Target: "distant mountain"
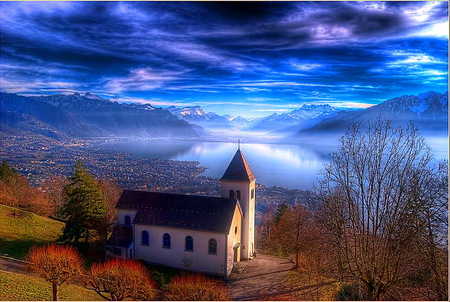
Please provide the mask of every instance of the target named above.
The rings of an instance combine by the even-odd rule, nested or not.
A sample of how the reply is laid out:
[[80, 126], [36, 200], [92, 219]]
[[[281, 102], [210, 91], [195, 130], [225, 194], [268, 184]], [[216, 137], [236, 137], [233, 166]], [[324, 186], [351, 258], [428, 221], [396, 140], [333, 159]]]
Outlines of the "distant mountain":
[[448, 92], [443, 94], [431, 91], [417, 96], [409, 95], [394, 98], [364, 110], [349, 112], [340, 112], [334, 117], [324, 120], [312, 127], [299, 131], [299, 135], [329, 132], [344, 132], [350, 123], [357, 121], [373, 121], [381, 117], [392, 121], [393, 126], [405, 125], [409, 121], [414, 121], [415, 126], [424, 134], [446, 134], [448, 122]]
[[250, 129], [262, 119], [260, 118], [245, 118], [241, 116], [239, 116], [231, 118], [230, 123], [232, 127], [242, 130], [248, 130]]
[[24, 135], [31, 132], [35, 134], [41, 135], [46, 137], [60, 141], [69, 139], [65, 132], [56, 129], [48, 125], [29, 115], [24, 114], [16, 112], [2, 111], [1, 114], [1, 131], [6, 133], [18, 135]]
[[188, 122], [202, 127], [203, 128], [211, 130], [214, 129], [230, 129], [230, 123], [228, 119], [213, 112], [207, 112], [199, 106], [185, 107], [180, 108], [173, 106], [170, 107], [165, 110], [170, 111], [173, 115], [177, 116], [181, 119]]
[[295, 132], [301, 129], [310, 127], [325, 119], [336, 116], [339, 111], [340, 110], [327, 104], [320, 105], [308, 104], [303, 104], [300, 108], [287, 113], [279, 114], [275, 113], [267, 117], [261, 119], [251, 127], [251, 130], [273, 132]]
[[[0, 111], [2, 127], [13, 127], [18, 124], [12, 122], [15, 118], [27, 116], [46, 125], [50, 128], [68, 135], [78, 137], [113, 136], [135, 136], [174, 137], [197, 136], [203, 132], [201, 128], [190, 124], [185, 121], [179, 119], [166, 110], [145, 105], [119, 104], [89, 93], [82, 95], [78, 93], [70, 95], [59, 95], [28, 97], [7, 93], [0, 93]], [[36, 133], [36, 127], [30, 126], [28, 130]], [[25, 130], [25, 126], [21, 124], [21, 130]]]

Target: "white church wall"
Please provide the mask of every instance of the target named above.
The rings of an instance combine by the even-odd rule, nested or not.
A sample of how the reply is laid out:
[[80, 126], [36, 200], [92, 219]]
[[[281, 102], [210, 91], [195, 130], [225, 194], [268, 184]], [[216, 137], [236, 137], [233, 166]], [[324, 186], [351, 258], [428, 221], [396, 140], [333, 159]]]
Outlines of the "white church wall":
[[125, 225], [125, 216], [129, 215], [131, 219], [131, 224], [134, 220], [134, 218], [137, 212], [136, 210], [131, 210], [117, 209], [117, 222], [122, 225]]
[[[254, 242], [255, 214], [255, 181], [250, 182], [238, 181], [231, 181], [227, 180], [225, 181], [221, 181], [221, 196], [229, 198], [229, 194], [230, 190], [234, 190], [236, 198], [236, 191], [240, 190], [241, 197], [239, 201], [243, 211], [244, 215], [244, 219], [242, 227], [243, 231], [242, 238], [241, 254], [243, 259], [251, 259], [254, 251], [255, 246]], [[253, 191], [253, 198], [252, 195], [252, 189]]]
[[[226, 234], [191, 230], [186, 230], [173, 228], [153, 226], [141, 225], [136, 224], [134, 228], [135, 248], [135, 258], [140, 259], [157, 264], [161, 264], [172, 267], [220, 275], [224, 276], [226, 262], [225, 251]], [[211, 238], [216, 239], [217, 243], [217, 254], [208, 254], [208, 243]], [[185, 251], [185, 237], [190, 235], [193, 239], [193, 251]], [[149, 234], [149, 246], [141, 245], [141, 233], [146, 230]], [[170, 248], [163, 248], [163, 235], [166, 233], [170, 234], [171, 244]]]
[[[241, 243], [242, 225], [242, 217], [241, 212], [238, 207], [236, 207], [228, 237], [227, 244], [228, 242], [227, 251], [227, 276], [231, 274], [234, 262], [234, 252], [233, 247], [237, 244]], [[237, 261], [240, 261], [240, 247], [238, 250]]]

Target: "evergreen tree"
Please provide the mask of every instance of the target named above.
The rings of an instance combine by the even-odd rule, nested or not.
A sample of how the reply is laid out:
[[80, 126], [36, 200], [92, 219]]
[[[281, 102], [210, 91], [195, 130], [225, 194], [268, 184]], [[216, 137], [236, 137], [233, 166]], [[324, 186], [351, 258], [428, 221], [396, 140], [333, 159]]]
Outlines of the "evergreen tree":
[[0, 167], [0, 180], [4, 181], [5, 182], [9, 182], [10, 179], [18, 173], [14, 170], [14, 169], [10, 167], [6, 161], [3, 161]]
[[279, 205], [276, 210], [275, 221], [276, 224], [278, 224], [283, 216], [285, 215], [289, 208], [289, 206], [285, 203], [283, 203]]
[[107, 216], [107, 205], [104, 197], [95, 179], [82, 164], [82, 162], [78, 161], [75, 170], [74, 175], [70, 177], [71, 183], [65, 186], [65, 190], [67, 198], [67, 202], [63, 209], [63, 214], [67, 221], [64, 230], [62, 239], [73, 242], [77, 244], [81, 238], [84, 238], [86, 243], [92, 238], [97, 235], [102, 240], [106, 240]]

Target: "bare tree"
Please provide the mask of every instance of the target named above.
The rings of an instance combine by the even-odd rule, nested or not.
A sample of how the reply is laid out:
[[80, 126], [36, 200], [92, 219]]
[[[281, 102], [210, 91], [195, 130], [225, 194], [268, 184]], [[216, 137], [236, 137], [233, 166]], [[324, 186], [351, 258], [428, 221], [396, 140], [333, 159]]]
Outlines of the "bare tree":
[[392, 128], [390, 122], [381, 119], [370, 124], [367, 130], [363, 131], [360, 124], [353, 124], [341, 139], [341, 146], [338, 152], [333, 154], [331, 163], [327, 165], [318, 192], [322, 200], [321, 221], [329, 232], [338, 255], [338, 265], [342, 273], [347, 273], [363, 285], [363, 298], [370, 300], [384, 299], [389, 290], [399, 284], [413, 272], [421, 244], [430, 227], [427, 219], [435, 219], [438, 208], [442, 209], [442, 200], [435, 196], [442, 194], [442, 181], [437, 185], [437, 179], [441, 177], [438, 169], [430, 167], [432, 160], [429, 149], [413, 125], [409, 124], [406, 129]]
[[69, 284], [72, 279], [81, 274], [83, 262], [80, 256], [76, 250], [70, 247], [66, 247], [53, 245], [42, 247], [33, 247], [28, 253], [26, 258], [28, 262], [30, 262], [29, 268], [39, 274], [39, 276], [52, 283], [53, 297], [54, 302], [58, 300], [59, 286], [65, 283]]
[[278, 222], [274, 226], [269, 234], [268, 243], [269, 247], [276, 250], [282, 254], [287, 255], [291, 255], [295, 260], [295, 266], [298, 267], [299, 265], [300, 254], [302, 250], [306, 250], [306, 247], [310, 244], [312, 232], [312, 213], [308, 211], [305, 207], [297, 203], [293, 208], [286, 207], [283, 211], [284, 213], [280, 217]]
[[52, 205], [53, 209], [52, 215], [59, 217], [61, 216], [61, 211], [67, 201], [66, 194], [63, 188], [71, 182], [65, 177], [53, 175], [53, 176], [48, 177], [45, 181], [42, 186], [44, 191], [48, 197], [49, 200]]
[[104, 299], [109, 300], [116, 301], [128, 299], [135, 300], [151, 300], [155, 298], [157, 292], [155, 282], [151, 279], [148, 271], [142, 263], [132, 260], [114, 259], [101, 263], [93, 264], [84, 283], [86, 288], [94, 291]]

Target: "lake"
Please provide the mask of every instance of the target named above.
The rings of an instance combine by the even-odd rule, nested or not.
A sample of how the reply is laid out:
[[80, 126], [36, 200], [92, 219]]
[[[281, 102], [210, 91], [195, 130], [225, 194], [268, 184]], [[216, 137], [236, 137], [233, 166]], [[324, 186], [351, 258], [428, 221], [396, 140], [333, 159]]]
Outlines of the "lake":
[[[280, 186], [293, 189], [312, 189], [326, 163], [330, 162], [330, 154], [338, 149], [337, 140], [333, 140], [334, 144], [313, 142], [301, 144], [244, 143], [241, 144], [241, 149], [259, 183], [268, 186]], [[222, 176], [235, 153], [237, 149], [237, 143], [223, 142], [212, 142], [185, 140], [156, 140], [117, 141], [101, 144], [97, 146], [103, 149], [128, 152], [137, 157], [167, 159], [189, 161], [198, 161], [206, 170], [203, 175], [218, 178]], [[428, 141], [438, 159], [448, 158], [448, 140]]]

